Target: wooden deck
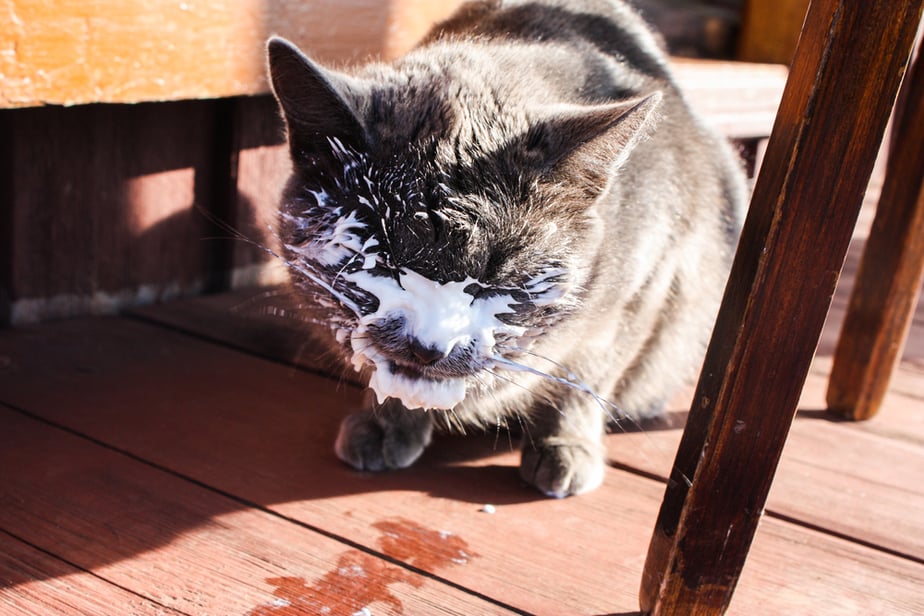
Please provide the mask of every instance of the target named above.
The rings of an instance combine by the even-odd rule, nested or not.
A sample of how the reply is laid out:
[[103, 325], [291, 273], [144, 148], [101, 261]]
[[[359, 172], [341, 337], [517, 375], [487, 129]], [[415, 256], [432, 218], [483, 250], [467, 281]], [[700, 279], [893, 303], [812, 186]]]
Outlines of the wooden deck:
[[[266, 616], [301, 614], [635, 614], [642, 566], [690, 393], [675, 400], [665, 421], [607, 437], [612, 462], [603, 488], [589, 495], [557, 501], [541, 498], [517, 479], [517, 455], [506, 432], [441, 437], [413, 469], [380, 475], [356, 473], [335, 460], [331, 445], [342, 412], [358, 405], [363, 395], [355, 385], [317, 373], [315, 357], [287, 321], [271, 318], [243, 293], [179, 302], [116, 317], [67, 320], [0, 332], [0, 614], [248, 614]], [[862, 424], [832, 421], [824, 412], [824, 390], [837, 330], [858, 254], [851, 254], [759, 532], [730, 610], [731, 614], [924, 614], [924, 310], [919, 308], [904, 358], [880, 416]]]

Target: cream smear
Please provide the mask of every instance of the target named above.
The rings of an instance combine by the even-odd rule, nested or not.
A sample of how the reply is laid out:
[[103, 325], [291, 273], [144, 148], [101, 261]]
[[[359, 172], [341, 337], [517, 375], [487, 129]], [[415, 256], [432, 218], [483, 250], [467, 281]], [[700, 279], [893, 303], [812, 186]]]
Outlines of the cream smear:
[[495, 334], [501, 333], [517, 336], [524, 334], [523, 328], [505, 324], [496, 317], [501, 314], [511, 313], [516, 301], [508, 295], [498, 295], [488, 298], [477, 298], [464, 290], [477, 282], [470, 278], [459, 282], [437, 283], [411, 270], [403, 270], [399, 277], [400, 283], [393, 278], [374, 276], [363, 270], [344, 275], [350, 282], [376, 297], [379, 302], [377, 311], [362, 318], [352, 334], [351, 343], [354, 353], [351, 361], [357, 371], [371, 365], [374, 369], [369, 382], [380, 404], [390, 397], [399, 399], [407, 408], [451, 409], [462, 401], [466, 394], [466, 379], [461, 377], [437, 380], [424, 378], [414, 379], [392, 371], [388, 360], [367, 342], [366, 330], [369, 325], [388, 316], [402, 316], [407, 324], [407, 334], [416, 338], [425, 345], [439, 349], [447, 356], [458, 345], [474, 345], [476, 357], [494, 357]]

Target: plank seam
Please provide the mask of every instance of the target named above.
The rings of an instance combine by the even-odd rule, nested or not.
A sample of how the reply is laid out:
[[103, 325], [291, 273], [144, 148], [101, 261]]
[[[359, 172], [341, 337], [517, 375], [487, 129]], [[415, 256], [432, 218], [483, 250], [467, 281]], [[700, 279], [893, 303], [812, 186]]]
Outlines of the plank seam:
[[[330, 380], [337, 380], [329, 373], [304, 367], [291, 362], [285, 362], [274, 356], [261, 353], [237, 344], [201, 333], [193, 329], [166, 322], [141, 314], [128, 311], [123, 316], [152, 327], [165, 329], [247, 355], [268, 361]], [[800, 527], [890, 555], [924, 565], [924, 558], [837, 531], [768, 508], [764, 512], [766, 516], [796, 525]], [[608, 460], [609, 466], [644, 478], [666, 484], [668, 480], [665, 476], [613, 460]], [[273, 512], [277, 517], [302, 525], [302, 523]], [[350, 540], [331, 535], [330, 537], [349, 544]], [[304, 524], [304, 526], [322, 534], [327, 532]], [[352, 382], [339, 380], [338, 383], [355, 386]], [[246, 504], [246, 502], [219, 491], [219, 492]], [[403, 564], [403, 567], [413, 570], [412, 566]], [[203, 484], [203, 486], [217, 491], [217, 489]], [[146, 463], [153, 464], [141, 458], [137, 459]], [[114, 448], [116, 450], [131, 456], [133, 455]], [[374, 550], [369, 554], [378, 555]], [[446, 583], [453, 584], [446, 579]]]
[[[36, 551], [45, 555], [59, 562], [63, 563], [104, 583], [141, 599], [147, 602], [176, 614], [180, 614], [188, 616], [194, 616], [190, 613], [165, 604], [157, 600], [102, 576], [97, 573], [33, 543], [22, 537], [4, 528], [0, 528], [0, 533], [4, 534]], [[5, 404], [3, 405], [15, 410], [19, 410]]]
[[51, 420], [19, 406], [1, 401], [0, 405], [40, 423], [87, 441], [93, 444], [159, 471], [163, 472], [244, 506], [318, 534], [342, 544], [421, 576], [469, 595], [520, 616], [535, 616], [531, 613], [430, 572], [409, 564], [350, 539], [283, 514], [264, 506], [211, 485], [161, 464], [152, 461], [119, 447], [55, 421]]
[[[763, 514], [768, 517], [798, 526], [807, 530], [835, 538], [889, 555], [920, 564], [924, 564], [924, 558], [867, 540], [844, 533], [791, 515], [776, 511], [772, 508], [767, 508]], [[642, 469], [618, 461], [608, 460], [609, 466], [641, 477], [667, 484], [668, 478], [663, 475]]]
[[135, 312], [129, 309], [120, 313], [122, 317], [153, 327], [170, 331], [246, 355], [267, 361], [272, 363], [337, 382], [339, 384], [354, 387], [361, 387], [356, 383], [347, 379], [339, 379], [329, 372], [317, 369], [309, 368], [292, 361], [283, 360], [273, 354], [260, 352], [242, 345], [236, 344], [218, 337], [209, 335], [194, 329], [173, 323], [162, 321], [144, 314]]

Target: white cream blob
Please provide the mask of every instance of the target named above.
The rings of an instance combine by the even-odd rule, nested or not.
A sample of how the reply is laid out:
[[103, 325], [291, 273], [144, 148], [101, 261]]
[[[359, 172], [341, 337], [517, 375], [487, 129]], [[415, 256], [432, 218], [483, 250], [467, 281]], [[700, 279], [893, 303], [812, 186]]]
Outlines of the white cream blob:
[[487, 299], [477, 298], [464, 290], [477, 282], [472, 279], [442, 284], [406, 269], [400, 275], [400, 284], [392, 278], [374, 276], [363, 270], [344, 275], [350, 282], [377, 297], [379, 304], [377, 311], [362, 318], [350, 337], [353, 350], [352, 362], [357, 371], [371, 365], [374, 369], [369, 383], [380, 403], [390, 397], [399, 399], [407, 408], [451, 409], [466, 397], [466, 381], [462, 377], [436, 380], [425, 378], [415, 379], [392, 371], [388, 360], [369, 344], [366, 333], [368, 325], [384, 318], [404, 317], [407, 329], [406, 333], [428, 347], [437, 348], [447, 356], [456, 345], [474, 345], [477, 357], [494, 357], [495, 333], [521, 336], [525, 328], [508, 325], [497, 319], [498, 314], [511, 313], [515, 301], [508, 295], [496, 295]]

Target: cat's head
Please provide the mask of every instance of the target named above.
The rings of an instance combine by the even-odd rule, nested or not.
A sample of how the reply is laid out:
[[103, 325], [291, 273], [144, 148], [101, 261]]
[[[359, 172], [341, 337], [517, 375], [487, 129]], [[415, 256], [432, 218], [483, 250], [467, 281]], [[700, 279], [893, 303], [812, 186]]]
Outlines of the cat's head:
[[376, 65], [352, 76], [322, 68], [283, 39], [272, 39], [268, 45], [271, 82], [285, 119], [293, 170], [280, 207], [279, 231], [294, 284], [316, 307], [316, 316], [326, 321], [356, 369], [370, 371], [370, 384], [381, 400], [395, 396], [409, 408], [453, 408], [471, 388], [491, 381], [492, 370], [576, 311], [593, 271], [594, 254], [605, 239], [596, 203], [650, 122], [660, 97], [589, 106], [559, 105], [525, 97], [515, 75], [505, 79], [491, 63], [479, 68], [477, 58], [415, 55], [394, 66]]

